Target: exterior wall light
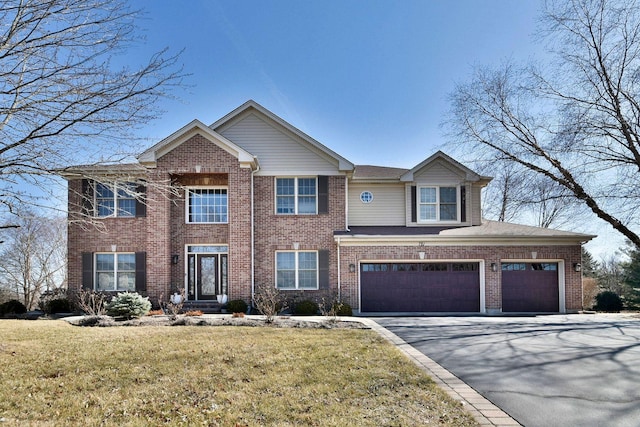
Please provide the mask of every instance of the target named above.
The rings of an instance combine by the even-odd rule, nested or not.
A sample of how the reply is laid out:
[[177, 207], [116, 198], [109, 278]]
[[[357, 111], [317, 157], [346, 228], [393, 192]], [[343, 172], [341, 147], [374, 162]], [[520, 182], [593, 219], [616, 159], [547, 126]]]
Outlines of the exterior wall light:
[[354, 273], [356, 271], [356, 267], [355, 264], [351, 263], [353, 264], [349, 264], [349, 272]]
[[177, 263], [178, 265], [179, 259], [179, 255], [176, 254], [172, 256], [172, 264], [176, 265]]
[[491, 270], [492, 272], [496, 272], [498, 271], [498, 267], [496, 263], [491, 263], [490, 268], [491, 266]]
[[573, 268], [575, 272], [581, 272], [582, 268], [581, 263], [573, 263]]
[[424, 251], [420, 251], [421, 252], [418, 252], [419, 257], [422, 261], [425, 257], [425, 253]]
[[299, 248], [299, 244], [298, 242], [294, 242], [292, 246], [294, 248], [292, 249], [297, 251]]

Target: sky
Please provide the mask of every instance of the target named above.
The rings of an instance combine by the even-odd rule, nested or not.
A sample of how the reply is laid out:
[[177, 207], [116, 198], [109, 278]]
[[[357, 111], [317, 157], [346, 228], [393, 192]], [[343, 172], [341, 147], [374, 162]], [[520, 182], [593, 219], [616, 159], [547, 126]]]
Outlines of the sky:
[[[185, 87], [173, 93], [176, 99], [163, 100], [161, 106], [166, 111], [160, 119], [140, 129], [139, 135], [148, 141], [141, 151], [195, 119], [210, 124], [251, 98], [261, 105], [354, 163], [411, 168], [438, 150], [450, 151], [452, 142], [445, 137], [442, 125], [449, 107], [448, 97], [457, 84], [469, 80], [474, 66], [494, 65], [506, 60], [534, 61], [545, 53], [534, 39], [540, 2], [536, 0], [319, 0], [193, 0], [187, 1], [131, 0], [132, 7], [143, 9], [144, 15], [139, 24], [146, 41], [129, 50], [122, 60], [132, 65], [165, 48], [174, 53], [184, 49], [180, 62], [188, 75]], [[622, 246], [622, 240], [595, 222], [573, 230], [604, 235], [586, 247], [598, 257]]]

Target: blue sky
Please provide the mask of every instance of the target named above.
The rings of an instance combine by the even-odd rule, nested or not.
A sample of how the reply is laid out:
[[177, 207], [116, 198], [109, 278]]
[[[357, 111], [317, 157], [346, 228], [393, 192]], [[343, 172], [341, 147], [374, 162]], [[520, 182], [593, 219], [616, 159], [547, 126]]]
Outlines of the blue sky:
[[[368, 164], [411, 168], [447, 143], [441, 126], [449, 106], [447, 98], [457, 82], [469, 80], [473, 66], [495, 64], [505, 60], [522, 61], [534, 60], [544, 54], [534, 39], [540, 2], [536, 0], [394, 0], [327, 0], [317, 1], [295, 0], [192, 0], [188, 1], [132, 0], [132, 6], [146, 11], [140, 22], [146, 41], [121, 59], [131, 66], [167, 46], [174, 53], [184, 49], [181, 59], [189, 86], [174, 93], [179, 99], [163, 101], [164, 114], [161, 119], [141, 129], [140, 134], [151, 145], [196, 118], [210, 124], [247, 100], [252, 99], [356, 164]], [[575, 230], [604, 235], [587, 246], [597, 257], [622, 246], [622, 239], [594, 222], [594, 226]]]
[[131, 57], [147, 54], [167, 46], [174, 52], [185, 48], [182, 60], [191, 87], [177, 94], [182, 100], [166, 102], [163, 120], [143, 130], [142, 134], [154, 140], [164, 137], [195, 118], [209, 124], [249, 99], [253, 99], [356, 164], [377, 164], [410, 168], [430, 155], [444, 142], [439, 126], [448, 107], [447, 98], [455, 83], [469, 77], [472, 65], [489, 63], [509, 58], [526, 60], [534, 51], [529, 36], [535, 29], [537, 1], [476, 0], [472, 1], [332, 1], [231, 1], [203, 0], [185, 2], [139, 0], [132, 3], [147, 12], [140, 24], [146, 29], [147, 42], [142, 49], [131, 52]]

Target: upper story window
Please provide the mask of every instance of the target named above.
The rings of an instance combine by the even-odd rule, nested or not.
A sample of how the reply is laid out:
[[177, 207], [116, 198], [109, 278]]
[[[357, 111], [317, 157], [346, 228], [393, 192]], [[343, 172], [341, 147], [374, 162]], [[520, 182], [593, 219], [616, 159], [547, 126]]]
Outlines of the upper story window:
[[457, 187], [420, 187], [418, 205], [419, 221], [423, 222], [438, 221], [458, 221], [458, 191]]
[[276, 214], [318, 214], [317, 201], [317, 178], [276, 178]]
[[95, 190], [95, 199], [96, 215], [99, 217], [107, 217], [111, 216], [124, 217], [136, 217], [136, 198], [137, 184], [125, 182], [126, 183], [114, 183], [108, 184], [100, 183], [96, 183]]
[[192, 188], [187, 190], [187, 223], [228, 223], [228, 193], [227, 188], [216, 187], [218, 188]]

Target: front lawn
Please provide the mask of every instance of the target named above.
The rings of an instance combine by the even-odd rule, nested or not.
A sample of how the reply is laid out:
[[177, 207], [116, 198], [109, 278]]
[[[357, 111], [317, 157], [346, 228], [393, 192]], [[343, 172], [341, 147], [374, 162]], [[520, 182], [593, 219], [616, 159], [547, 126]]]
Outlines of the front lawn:
[[0, 320], [0, 420], [2, 425], [124, 425], [135, 426], [162, 425], [279, 426], [416, 426], [420, 425], [473, 426], [476, 422], [394, 347], [369, 330], [282, 329], [267, 327], [166, 327], [159, 326], [92, 328], [72, 326], [63, 321]]

